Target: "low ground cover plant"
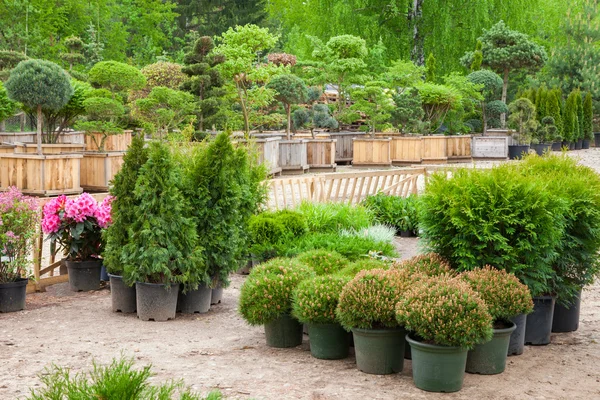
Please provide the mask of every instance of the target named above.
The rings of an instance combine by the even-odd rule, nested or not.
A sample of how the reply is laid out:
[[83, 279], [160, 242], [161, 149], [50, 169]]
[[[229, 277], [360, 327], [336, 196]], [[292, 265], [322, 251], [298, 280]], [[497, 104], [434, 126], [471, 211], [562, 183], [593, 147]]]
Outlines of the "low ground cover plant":
[[397, 196], [388, 195], [381, 193], [365, 198], [362, 204], [373, 212], [375, 218], [379, 223], [389, 225], [395, 227], [397, 234], [403, 231], [417, 233], [419, 221], [418, 214], [418, 199], [416, 195], [411, 195], [405, 198]]

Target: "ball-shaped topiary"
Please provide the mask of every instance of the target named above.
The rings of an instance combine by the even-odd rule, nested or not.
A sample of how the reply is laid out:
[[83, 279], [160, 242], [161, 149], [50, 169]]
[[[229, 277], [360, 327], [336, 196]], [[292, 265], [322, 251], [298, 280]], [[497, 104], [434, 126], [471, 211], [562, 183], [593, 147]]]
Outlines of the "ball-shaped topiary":
[[381, 260], [369, 258], [363, 258], [349, 264], [340, 270], [338, 274], [348, 276], [352, 278], [362, 271], [368, 271], [376, 269], [381, 269], [385, 270], [389, 269], [389, 264]]
[[463, 272], [459, 276], [468, 283], [471, 287], [485, 302], [494, 321], [501, 320], [506, 320], [520, 314], [530, 314], [533, 310], [533, 302], [531, 294], [527, 286], [521, 283], [517, 277], [513, 274], [505, 271], [496, 269], [490, 266], [486, 266], [483, 268]]
[[306, 219], [304, 215], [296, 211], [288, 210], [282, 210], [273, 214], [273, 217], [283, 225], [285, 229], [285, 233], [287, 238], [291, 239], [303, 236], [305, 234], [308, 232], [308, 225]]
[[427, 278], [419, 284], [415, 284], [396, 304], [396, 314], [397, 322], [423, 339], [444, 346], [455, 346], [469, 349], [490, 339], [492, 335], [492, 318], [484, 301], [465, 281], [449, 275], [442, 275], [434, 278]]
[[336, 312], [337, 319], [345, 329], [349, 330], [353, 328], [370, 329], [377, 329], [394, 328], [399, 326], [395, 316], [395, 304], [399, 302], [403, 295], [414, 282], [408, 271], [375, 269], [368, 271], [363, 271], [357, 274], [342, 290]]
[[146, 79], [142, 73], [136, 67], [123, 63], [115, 61], [103, 61], [94, 65], [89, 72], [89, 82], [98, 87], [109, 89], [114, 94], [130, 89], [134, 90], [143, 88], [146, 83]]
[[281, 222], [271, 216], [262, 214], [251, 217], [249, 222], [248, 229], [252, 243], [257, 244], [272, 244], [279, 243], [285, 235], [285, 228]]
[[143, 67], [140, 72], [146, 79], [146, 85], [148, 89], [158, 86], [166, 87], [172, 89], [179, 89], [182, 83], [188, 78], [182, 71], [182, 65], [170, 62], [160, 61]]
[[317, 275], [326, 275], [338, 272], [348, 264], [348, 260], [342, 255], [335, 251], [321, 249], [317, 249], [302, 253], [296, 257], [302, 263], [310, 267], [315, 271]]
[[254, 268], [242, 286], [239, 304], [239, 311], [243, 318], [251, 325], [261, 325], [271, 322], [280, 317], [291, 313], [292, 305], [292, 293], [299, 283], [315, 276], [311, 269], [295, 260], [278, 258]]
[[343, 288], [351, 278], [343, 276], [324, 275], [305, 280], [298, 285], [293, 294], [293, 304], [292, 313], [296, 319], [303, 323], [318, 324], [332, 324], [337, 322], [335, 310], [336, 311], [340, 294]]
[[435, 253], [426, 253], [428, 254], [419, 255], [403, 261], [394, 264], [393, 268], [398, 269], [404, 269], [409, 271], [412, 273], [421, 273], [427, 276], [436, 276], [444, 274], [452, 274], [456, 273], [451, 268], [449, 262], [439, 255]]

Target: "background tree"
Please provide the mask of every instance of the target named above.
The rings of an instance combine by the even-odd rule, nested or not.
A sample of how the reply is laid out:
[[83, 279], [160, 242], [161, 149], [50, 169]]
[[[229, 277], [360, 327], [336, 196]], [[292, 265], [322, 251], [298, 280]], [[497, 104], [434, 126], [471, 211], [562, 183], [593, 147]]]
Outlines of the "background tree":
[[69, 72], [71, 72], [74, 64], [82, 62], [85, 58], [83, 54], [84, 47], [84, 43], [82, 39], [76, 36], [70, 36], [64, 40], [64, 44], [68, 51], [61, 54], [60, 57], [69, 64]]
[[120, 96], [122, 100], [126, 98], [126, 90], [138, 90], [143, 88], [146, 83], [146, 79], [142, 73], [135, 67], [116, 61], [103, 61], [94, 65], [89, 72], [89, 82], [96, 87], [108, 89], [112, 94], [113, 100]]
[[437, 69], [436, 64], [436, 60], [433, 54], [431, 52], [427, 58], [425, 66], [426, 70], [425, 75], [425, 81], [428, 82], [435, 83], [436, 79], [436, 71]]
[[6, 81], [10, 74], [10, 70], [12, 69], [22, 61], [29, 58], [24, 54], [19, 52], [7, 50], [0, 50], [0, 81]]
[[498, 100], [499, 95], [502, 89], [503, 81], [497, 74], [490, 70], [476, 70], [467, 76], [468, 79], [475, 84], [480, 85], [483, 98], [480, 103], [483, 125], [483, 134], [485, 135], [488, 125], [488, 117], [487, 109], [490, 102]]
[[196, 108], [194, 96], [189, 93], [159, 86], [153, 88], [148, 96], [144, 98], [136, 100], [135, 107], [132, 113], [134, 117], [142, 121], [146, 131], [152, 134], [157, 131], [159, 138], [163, 138], [171, 131], [177, 128], [181, 128], [183, 124], [188, 123], [193, 115]]
[[393, 92], [386, 87], [386, 83], [382, 81], [369, 81], [364, 84], [364, 86], [355, 88], [351, 90], [351, 97], [354, 102], [349, 108], [349, 112], [342, 116], [347, 124], [360, 119], [360, 115], [364, 115], [370, 132], [372, 137], [374, 137], [377, 127], [384, 123], [389, 121], [391, 114], [395, 107], [392, 97]]
[[419, 83], [423, 82], [423, 78], [425, 75], [425, 68], [417, 65], [410, 61], [396, 60], [391, 63], [382, 77], [389, 85], [392, 88], [399, 94], [408, 89], [409, 90]]
[[480, 70], [483, 60], [482, 45], [481, 41], [477, 40], [476, 46], [470, 66], [470, 71], [473, 72]]
[[93, 90], [90, 84], [86, 82], [82, 82], [75, 79], [71, 79], [71, 84], [73, 88], [73, 94], [65, 106], [58, 110], [48, 109], [43, 109], [45, 124], [45, 133], [44, 138], [46, 143], [58, 143], [58, 139], [65, 130], [73, 125], [78, 118], [86, 113], [84, 101], [91, 96]]
[[6, 129], [4, 128], [5, 124], [5, 120], [13, 115], [16, 110], [16, 104], [10, 99], [6, 90], [2, 82], [0, 80], [0, 132], [2, 132]]
[[583, 113], [584, 111], [583, 120], [583, 124], [584, 140], [591, 140], [594, 138], [593, 131], [593, 112], [594, 114], [592, 96], [590, 92], [587, 92], [583, 104]]
[[424, 112], [422, 105], [422, 101], [418, 91], [413, 89], [393, 94], [393, 100], [396, 108], [391, 113], [391, 123], [398, 128], [401, 133], [411, 133], [415, 134], [422, 133], [425, 127], [423, 123]]
[[275, 91], [275, 99], [283, 104], [286, 113], [287, 121], [286, 132], [288, 140], [291, 138], [291, 111], [292, 105], [305, 102], [308, 94], [306, 85], [302, 79], [292, 74], [282, 74], [274, 77], [267, 85], [267, 87]]
[[560, 104], [561, 100], [560, 95], [557, 91], [553, 90], [548, 93], [547, 100], [546, 108], [547, 112], [547, 116], [552, 117], [557, 130], [556, 136], [562, 139], [563, 135], [563, 121]]
[[423, 107], [425, 114], [425, 119], [428, 125], [427, 129], [431, 133], [437, 132], [441, 127], [444, 122], [447, 115], [451, 110], [460, 107], [462, 99], [461, 95], [458, 90], [449, 86], [425, 82], [418, 85], [416, 87], [422, 100]]
[[582, 94], [578, 88], [575, 92], [575, 100], [576, 104], [578, 125], [577, 124], [578, 129], [576, 132], [576, 141], [583, 140], [584, 136], [584, 112]]
[[66, 72], [58, 65], [48, 61], [38, 60], [28, 60], [20, 62], [12, 71], [9, 78], [5, 86], [10, 98], [21, 103], [28, 108], [37, 110], [37, 150], [39, 155], [43, 154], [41, 145], [42, 141], [43, 109], [58, 110], [64, 106], [69, 100], [73, 93], [73, 89], [70, 82], [70, 79]]
[[[539, 70], [544, 64], [547, 58], [546, 52], [543, 47], [530, 40], [528, 36], [520, 32], [509, 29], [502, 20], [489, 29], [484, 31], [483, 35], [478, 38], [482, 45], [482, 53], [483, 57], [482, 66], [489, 68], [495, 71], [503, 77], [503, 84], [501, 100], [506, 103], [507, 99], [507, 92], [509, 80], [509, 75], [511, 71], [522, 70], [533, 72]], [[467, 68], [473, 63], [474, 52], [468, 52], [461, 59], [461, 63]], [[505, 126], [505, 113], [501, 117], [502, 126]]]
[[510, 103], [508, 107], [510, 115], [509, 120], [509, 125], [517, 130], [516, 139], [519, 144], [529, 144], [531, 139], [532, 134], [536, 131], [539, 125], [538, 121], [536, 119], [536, 113], [535, 106], [528, 98], [520, 98]]

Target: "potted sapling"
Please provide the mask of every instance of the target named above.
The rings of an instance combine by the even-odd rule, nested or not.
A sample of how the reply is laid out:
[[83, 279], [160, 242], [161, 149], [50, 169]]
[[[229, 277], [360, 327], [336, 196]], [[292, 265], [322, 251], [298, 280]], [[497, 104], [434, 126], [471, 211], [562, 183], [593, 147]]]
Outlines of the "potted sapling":
[[538, 123], [535, 117], [536, 112], [535, 107], [529, 99], [521, 98], [510, 103], [509, 108], [510, 116], [508, 120], [509, 124], [517, 131], [512, 137], [517, 144], [509, 145], [509, 159], [519, 159], [529, 152], [532, 133], [538, 128]]

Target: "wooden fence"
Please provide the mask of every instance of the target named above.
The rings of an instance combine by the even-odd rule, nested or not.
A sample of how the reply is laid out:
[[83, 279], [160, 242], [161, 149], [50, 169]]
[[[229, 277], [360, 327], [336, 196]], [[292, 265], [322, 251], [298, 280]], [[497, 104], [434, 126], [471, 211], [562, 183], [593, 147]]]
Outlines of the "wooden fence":
[[283, 178], [272, 179], [269, 183], [269, 191], [268, 208], [273, 209], [294, 208], [304, 201], [315, 202], [345, 202], [351, 204], [358, 204], [368, 196], [381, 192], [386, 194], [404, 197], [418, 192], [419, 187], [423, 187], [427, 176], [427, 168], [406, 168], [378, 171], [372, 171], [341, 173], [334, 173], [303, 177]]

